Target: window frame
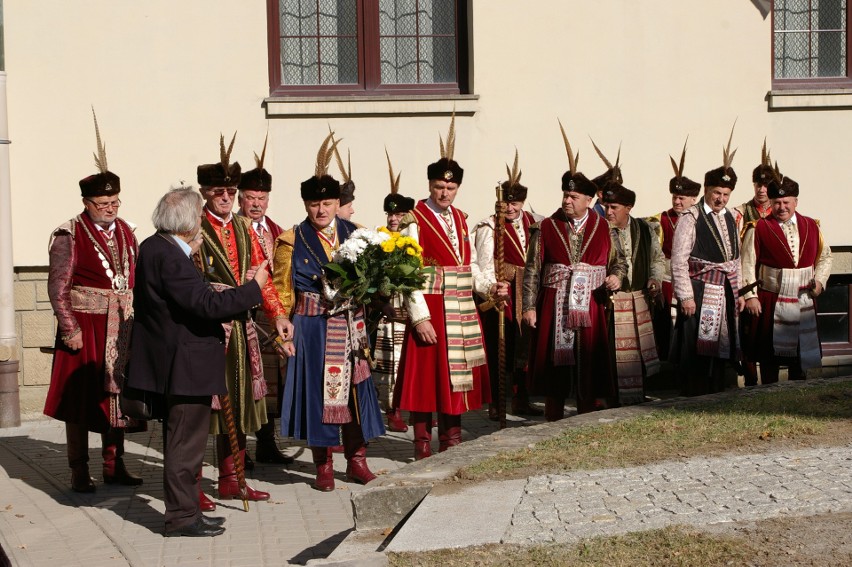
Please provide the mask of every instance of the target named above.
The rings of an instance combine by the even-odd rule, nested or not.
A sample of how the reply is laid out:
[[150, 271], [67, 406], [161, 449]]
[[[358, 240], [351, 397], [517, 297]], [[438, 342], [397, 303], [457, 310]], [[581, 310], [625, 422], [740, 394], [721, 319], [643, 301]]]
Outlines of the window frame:
[[[848, 340], [845, 342], [825, 342], [821, 341], [823, 357], [830, 356], [847, 355], [852, 354], [852, 283], [840, 284], [846, 286], [848, 295], [847, 312]], [[817, 318], [822, 313], [817, 309]], [[819, 299], [817, 297], [817, 308]]]
[[470, 9], [468, 0], [454, 0], [456, 15], [456, 65], [457, 83], [407, 84], [381, 84], [381, 62], [379, 20], [379, 0], [356, 0], [356, 15], [359, 83], [336, 85], [281, 85], [281, 61], [279, 0], [267, 0], [267, 33], [268, 70], [270, 86], [270, 97], [327, 97], [346, 96], [437, 95], [457, 96], [461, 94], [469, 94], [469, 15]]
[[839, 88], [852, 89], [852, 65], [850, 65], [850, 55], [852, 55], [852, 34], [850, 28], [850, 16], [852, 16], [852, 11], [849, 0], [846, 7], [846, 75], [842, 77], [827, 77], [823, 78], [815, 77], [793, 79], [789, 78], [776, 78], [775, 53], [775, 44], [776, 34], [775, 30], [776, 2], [772, 0], [770, 25], [771, 43], [770, 55], [771, 61], [771, 78], [773, 90], [808, 89], [835, 89]]

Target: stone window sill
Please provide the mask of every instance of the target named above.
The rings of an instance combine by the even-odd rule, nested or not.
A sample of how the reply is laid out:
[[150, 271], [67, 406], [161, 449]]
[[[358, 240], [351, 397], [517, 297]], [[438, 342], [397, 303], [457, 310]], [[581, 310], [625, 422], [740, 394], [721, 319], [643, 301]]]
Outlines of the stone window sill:
[[834, 88], [832, 89], [786, 89], [769, 91], [766, 98], [769, 111], [800, 110], [810, 110], [852, 108], [852, 88]]
[[355, 96], [323, 97], [268, 97], [264, 102], [267, 118], [315, 117], [408, 116], [448, 116], [454, 111], [461, 116], [473, 116], [479, 109], [479, 95], [410, 95], [408, 96], [379, 96], [375, 97]]

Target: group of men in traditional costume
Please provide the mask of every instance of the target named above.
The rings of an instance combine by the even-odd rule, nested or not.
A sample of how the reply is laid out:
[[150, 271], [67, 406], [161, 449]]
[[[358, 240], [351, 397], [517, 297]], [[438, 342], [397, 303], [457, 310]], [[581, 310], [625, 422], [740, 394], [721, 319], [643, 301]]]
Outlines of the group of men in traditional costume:
[[[375, 478], [366, 461], [367, 442], [385, 433], [383, 412], [392, 431], [408, 430], [400, 411], [409, 412], [415, 460], [432, 455], [432, 428], [437, 425], [440, 452], [462, 442], [461, 415], [489, 403], [492, 419], [500, 402], [499, 376], [505, 376], [514, 414], [539, 415], [528, 394], [544, 396], [546, 420], [564, 418], [566, 398], [574, 398], [579, 413], [645, 401], [645, 380], [659, 371], [661, 359], [670, 361], [684, 377], [683, 392], [692, 395], [724, 390], [726, 364], [740, 361], [740, 340], [746, 347], [746, 385], [756, 383], [756, 362], [764, 384], [777, 381], [779, 364], [787, 365], [793, 379], [821, 366], [813, 298], [825, 290], [832, 257], [816, 221], [796, 212], [799, 184], [772, 167], [766, 153], [753, 175], [756, 196], [733, 213], [725, 208], [737, 181], [729, 139], [722, 166], [705, 173], [703, 197], [696, 203], [701, 186], [684, 175], [685, 146], [669, 185], [673, 208], [647, 220], [630, 215], [638, 195], [625, 187], [618, 158], [613, 166], [595, 146], [608, 169], [592, 181], [577, 169], [577, 158], [560, 123], [569, 165], [561, 180], [561, 206], [547, 218], [522, 210], [529, 190], [521, 184], [517, 155], [498, 199], [498, 212], [469, 228], [466, 214], [454, 206], [465, 171], [454, 158], [454, 120], [438, 160], [427, 167], [429, 197], [417, 202], [401, 194], [388, 157], [392, 190], [383, 201], [388, 230], [413, 238], [421, 246], [426, 283], [407, 297], [393, 297], [373, 341], [367, 334], [365, 305], [330, 299], [322, 268], [359, 226], [350, 221], [355, 185], [330, 132], [321, 146], [313, 175], [300, 185], [307, 218], [286, 230], [267, 217], [272, 178], [264, 166], [266, 142], [253, 170], [243, 173], [220, 136], [220, 161], [198, 166], [197, 179], [204, 204], [200, 229], [203, 240], [193, 258], [200, 275], [218, 292], [243, 286], [259, 268], [273, 274], [261, 287], [261, 307], [224, 323], [227, 395], [213, 396], [210, 433], [216, 436], [220, 499], [268, 500], [270, 494], [246, 487], [241, 471], [254, 465], [246, 451], [246, 435], [257, 435], [256, 459], [262, 462], [284, 464], [293, 461], [276, 446], [274, 418], [280, 416], [280, 434], [307, 442], [316, 468], [315, 489], [334, 490], [333, 447], [342, 446], [348, 479], [364, 484]], [[137, 246], [132, 227], [117, 217], [119, 178], [108, 170], [98, 131], [98, 173], [80, 181], [85, 212], [56, 229], [51, 237], [49, 293], [58, 321], [57, 346], [45, 413], [67, 422], [68, 458], [75, 492], [96, 490], [88, 471], [87, 432], [102, 432], [105, 483], [141, 484], [123, 464], [123, 434], [145, 426], [123, 415], [117, 399], [123, 383]], [[200, 510], [216, 509], [200, 489], [201, 470], [196, 475]], [[337, 157], [343, 184], [327, 173], [332, 157]], [[231, 212], [239, 190], [239, 215]]]

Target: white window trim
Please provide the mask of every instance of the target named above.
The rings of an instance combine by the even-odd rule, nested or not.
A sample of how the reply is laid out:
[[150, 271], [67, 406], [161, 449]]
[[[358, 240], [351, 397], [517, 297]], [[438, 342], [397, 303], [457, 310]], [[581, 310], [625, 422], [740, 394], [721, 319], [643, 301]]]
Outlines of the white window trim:
[[479, 95], [400, 95], [396, 96], [351, 96], [329, 97], [269, 97], [264, 100], [267, 118], [279, 118], [313, 116], [322, 117], [424, 115], [451, 115], [454, 110], [457, 115], [471, 116], [479, 112]]

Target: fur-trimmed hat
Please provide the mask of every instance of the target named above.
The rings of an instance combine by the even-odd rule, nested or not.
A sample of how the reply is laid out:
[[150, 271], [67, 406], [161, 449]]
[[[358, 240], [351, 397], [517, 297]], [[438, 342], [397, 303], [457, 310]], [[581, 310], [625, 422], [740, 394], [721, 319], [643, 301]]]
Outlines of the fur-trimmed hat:
[[597, 189], [602, 190], [610, 183], [623, 184], [623, 178], [619, 163], [620, 161], [620, 145], [619, 147], [615, 164], [613, 164], [608, 160], [597, 146], [593, 140], [591, 140], [594, 148], [597, 154], [607, 167], [607, 170], [602, 174], [590, 180], [599, 188]]
[[445, 146], [443, 138], [439, 135], [440, 153], [441, 158], [437, 161], [427, 166], [427, 177], [429, 181], [436, 180], [441, 180], [461, 185], [464, 172], [463, 168], [453, 159], [454, 155], [455, 137], [455, 112], [453, 112]]
[[332, 147], [333, 153], [342, 177], [343, 182], [340, 185], [340, 206], [346, 205], [354, 201], [355, 184], [352, 178], [351, 155], [347, 150], [347, 167], [345, 167], [339, 152], [337, 144], [334, 139], [334, 135], [329, 126], [329, 130], [331, 137]]
[[270, 174], [264, 168], [265, 155], [268, 139], [268, 133], [267, 133], [262, 152], [259, 157], [255, 151], [254, 156], [256, 168], [242, 173], [238, 188], [242, 190], [250, 190], [267, 192], [271, 191], [271, 185], [272, 179]]
[[241, 168], [238, 162], [231, 164], [229, 162], [235, 139], [236, 133], [235, 131], [227, 151], [225, 148], [223, 135], [220, 133], [220, 162], [213, 164], [205, 164], [197, 166], [197, 181], [200, 186], [205, 187], [237, 187], [241, 179]]
[[737, 175], [731, 166], [736, 150], [730, 151], [735, 122], [728, 140], [727, 146], [723, 148], [723, 164], [722, 166], [709, 171], [705, 174], [704, 184], [705, 188], [712, 187], [722, 187], [734, 190], [737, 182]]
[[314, 176], [302, 182], [300, 187], [301, 197], [303, 201], [315, 201], [340, 198], [340, 183], [327, 173], [328, 167], [335, 150], [336, 146], [339, 141], [333, 141], [333, 131], [324, 140], [318, 152], [317, 157]]
[[614, 203], [632, 207], [635, 205], [636, 197], [636, 193], [615, 182], [612, 182], [604, 187], [602, 194], [602, 201], [605, 203]]
[[799, 197], [799, 184], [794, 180], [786, 176], [781, 177], [776, 165], [776, 169], [773, 171], [774, 175], [771, 181], [767, 186], [767, 195], [769, 199], [774, 199], [786, 197]]
[[767, 186], [774, 178], [774, 171], [771, 164], [771, 158], [766, 146], [766, 139], [764, 139], [761, 154], [761, 162], [758, 166], [754, 168], [752, 175], [752, 181], [757, 184]]
[[678, 165], [670, 154], [671, 163], [674, 171], [675, 176], [669, 180], [669, 189], [671, 194], [680, 195], [690, 197], [697, 197], [701, 188], [701, 184], [688, 178], [683, 175], [685, 161], [686, 141], [685, 142], [679, 164]]
[[355, 184], [350, 180], [340, 185], [340, 198], [339, 196], [341, 206], [346, 205], [354, 201], [355, 197], [354, 198]]
[[79, 181], [82, 197], [87, 198], [102, 196], [111, 196], [120, 192], [120, 178], [115, 174], [108, 170], [107, 159], [104, 145], [100, 137], [99, 128], [94, 108], [92, 109], [96, 133], [97, 151], [94, 155], [95, 163], [99, 173], [91, 175]]
[[501, 184], [503, 202], [525, 201], [528, 193], [528, 188], [520, 183], [522, 172], [519, 167], [519, 158], [517, 148], [516, 150], [513, 165], [511, 169], [506, 163], [506, 168], [508, 179]]
[[415, 200], [404, 196], [398, 193], [400, 180], [401, 176], [401, 172], [395, 176], [387, 149], [385, 148], [389, 171], [390, 181], [390, 193], [384, 198], [383, 209], [385, 213], [403, 213], [411, 211], [415, 205]]

